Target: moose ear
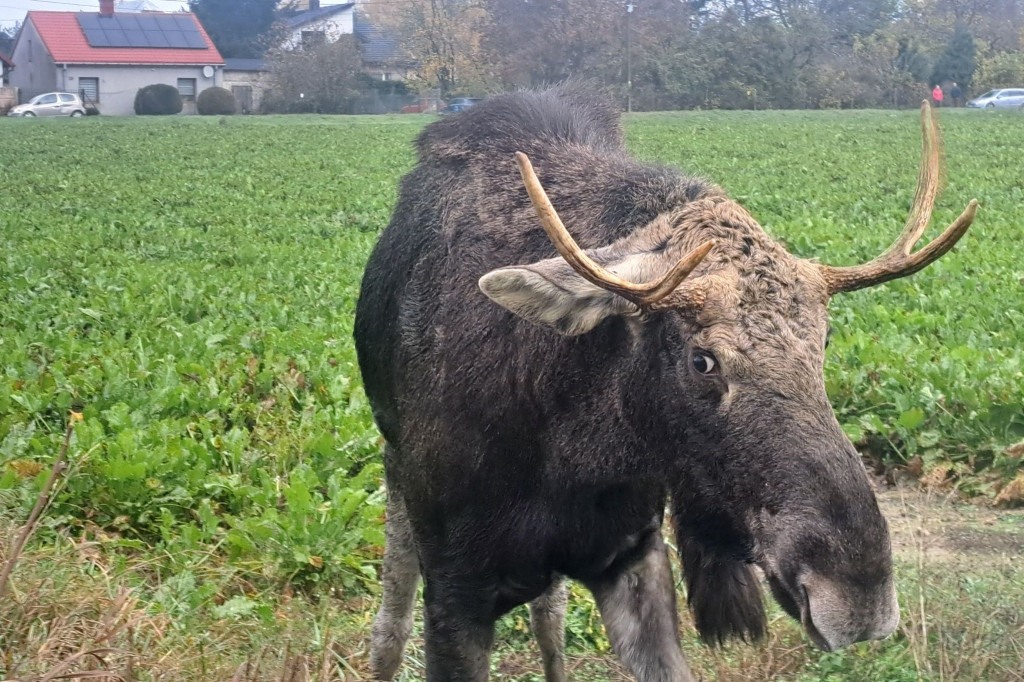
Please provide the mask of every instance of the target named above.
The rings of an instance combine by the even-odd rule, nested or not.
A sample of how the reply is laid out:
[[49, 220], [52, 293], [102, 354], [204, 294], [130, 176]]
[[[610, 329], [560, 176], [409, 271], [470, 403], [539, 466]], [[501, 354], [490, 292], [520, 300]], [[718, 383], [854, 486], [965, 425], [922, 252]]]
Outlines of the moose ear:
[[487, 273], [479, 281], [479, 287], [489, 298], [518, 316], [532, 322], [551, 326], [560, 333], [571, 336], [583, 334], [590, 331], [608, 317], [638, 313], [638, 307], [623, 298], [599, 287], [580, 277], [562, 258], [553, 258], [532, 264], [500, 268]]

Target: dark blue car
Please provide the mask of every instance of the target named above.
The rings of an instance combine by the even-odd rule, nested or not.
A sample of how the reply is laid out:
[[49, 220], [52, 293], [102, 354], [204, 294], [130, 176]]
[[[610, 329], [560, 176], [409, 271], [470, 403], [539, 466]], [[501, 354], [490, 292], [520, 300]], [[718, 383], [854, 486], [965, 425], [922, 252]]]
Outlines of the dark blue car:
[[482, 101], [482, 98], [463, 97], [459, 97], [451, 100], [444, 109], [444, 113], [456, 113], [467, 109]]

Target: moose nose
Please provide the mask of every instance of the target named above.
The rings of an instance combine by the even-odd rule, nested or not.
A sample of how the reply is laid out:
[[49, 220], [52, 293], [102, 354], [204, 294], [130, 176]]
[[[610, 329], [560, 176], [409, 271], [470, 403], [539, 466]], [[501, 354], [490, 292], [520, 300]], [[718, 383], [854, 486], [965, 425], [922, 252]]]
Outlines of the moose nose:
[[892, 634], [897, 628], [899, 621], [899, 609], [894, 585], [891, 578], [881, 584], [868, 589], [850, 589], [850, 586], [842, 586], [819, 576], [810, 575], [800, 583], [804, 598], [801, 607], [801, 620], [808, 635], [816, 645], [826, 651], [834, 651], [859, 641], [882, 639]]

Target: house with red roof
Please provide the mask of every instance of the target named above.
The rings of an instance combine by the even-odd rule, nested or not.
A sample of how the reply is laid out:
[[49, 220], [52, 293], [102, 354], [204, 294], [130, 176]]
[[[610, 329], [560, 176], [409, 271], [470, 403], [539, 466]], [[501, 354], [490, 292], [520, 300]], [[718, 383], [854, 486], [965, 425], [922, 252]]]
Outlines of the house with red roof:
[[29, 11], [16, 37], [11, 59], [17, 66], [10, 74], [10, 84], [19, 88], [19, 99], [24, 102], [39, 94], [54, 91], [75, 92], [105, 115], [130, 115], [134, 113], [134, 101], [137, 91], [144, 86], [159, 83], [176, 86], [185, 101], [184, 113], [194, 113], [196, 96], [205, 88], [222, 85], [224, 60], [195, 15], [188, 12], [115, 13], [113, 0], [99, 0], [98, 12]]

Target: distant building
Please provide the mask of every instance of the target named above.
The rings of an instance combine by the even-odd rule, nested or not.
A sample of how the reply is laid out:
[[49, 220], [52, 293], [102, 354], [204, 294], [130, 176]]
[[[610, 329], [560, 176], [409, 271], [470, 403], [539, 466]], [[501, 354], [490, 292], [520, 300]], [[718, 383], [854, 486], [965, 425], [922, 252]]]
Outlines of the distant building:
[[280, 0], [278, 3], [278, 10], [287, 12], [290, 11], [295, 12], [299, 12], [329, 7], [339, 5], [350, 4], [353, 0]]
[[408, 78], [415, 65], [404, 56], [398, 43], [387, 30], [370, 20], [365, 12], [359, 11], [359, 2], [330, 2], [326, 0], [282, 0], [278, 6], [286, 15], [284, 22], [286, 37], [279, 46], [284, 50], [309, 49], [325, 43], [336, 42], [342, 35], [355, 34], [359, 42], [362, 54], [364, 71], [377, 79], [385, 81], [403, 81]]
[[263, 95], [270, 86], [270, 72], [265, 60], [261, 59], [233, 58], [226, 58], [223, 76], [223, 87], [231, 90], [235, 98], [238, 112], [243, 114], [258, 113], [262, 103]]
[[354, 18], [354, 31], [360, 43], [364, 71], [375, 78], [384, 81], [406, 81], [414, 72], [416, 64], [406, 57], [397, 41], [384, 29], [370, 21], [363, 13], [356, 11]]
[[120, 0], [116, 3], [115, 12], [145, 12], [154, 11], [158, 12], [162, 11], [158, 6], [148, 0]]
[[161, 83], [176, 86], [185, 101], [185, 113], [194, 113], [196, 96], [205, 88], [222, 85], [224, 60], [194, 14], [186, 12], [162, 13], [115, 13], [113, 0], [99, 0], [99, 13], [86, 12], [30, 11], [16, 37], [11, 61], [18, 65], [11, 73], [11, 84], [19, 88], [22, 103], [38, 94], [51, 91], [76, 92], [106, 115], [129, 115], [134, 113], [134, 101], [137, 91], [146, 85]]
[[286, 35], [280, 46], [284, 50], [312, 49], [320, 45], [335, 42], [342, 36], [352, 34], [354, 30], [354, 11], [355, 3], [350, 2], [321, 6], [316, 0], [312, 0], [310, 8], [292, 13], [284, 19]]

